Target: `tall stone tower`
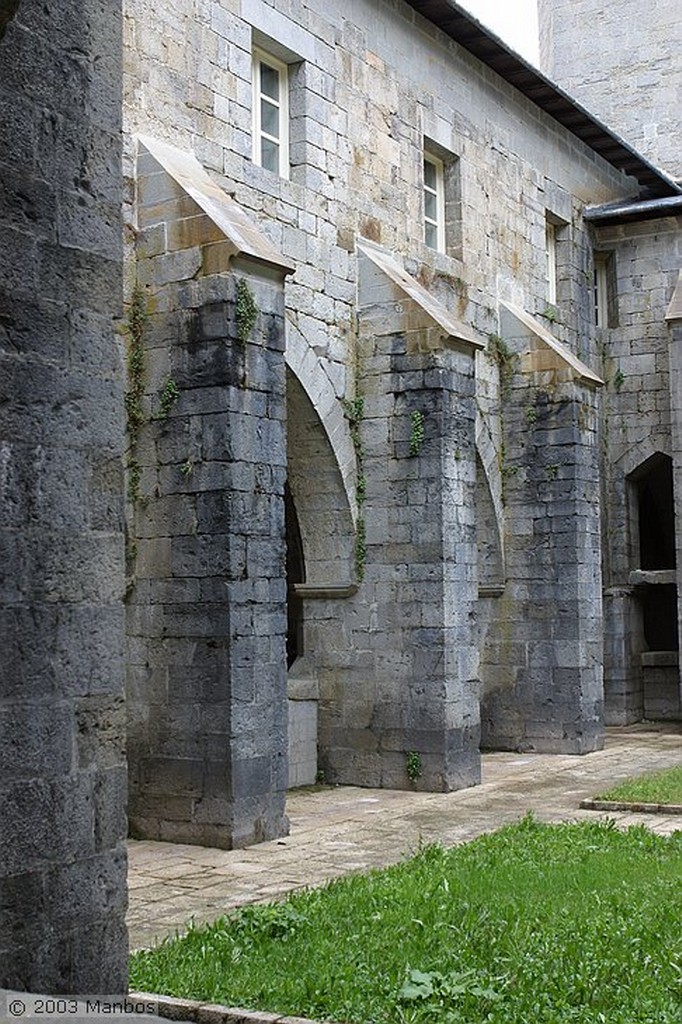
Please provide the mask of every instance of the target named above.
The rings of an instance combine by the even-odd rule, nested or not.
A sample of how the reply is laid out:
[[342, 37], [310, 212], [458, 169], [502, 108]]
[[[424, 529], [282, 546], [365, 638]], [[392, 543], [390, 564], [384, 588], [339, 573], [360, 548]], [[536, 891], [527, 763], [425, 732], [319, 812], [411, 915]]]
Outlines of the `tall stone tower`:
[[640, 0], [621, 0], [617, 4], [605, 0], [538, 0], [541, 66], [545, 73], [629, 142], [653, 163], [675, 177], [682, 177], [682, 6], [667, 0], [652, 0], [644, 5]]

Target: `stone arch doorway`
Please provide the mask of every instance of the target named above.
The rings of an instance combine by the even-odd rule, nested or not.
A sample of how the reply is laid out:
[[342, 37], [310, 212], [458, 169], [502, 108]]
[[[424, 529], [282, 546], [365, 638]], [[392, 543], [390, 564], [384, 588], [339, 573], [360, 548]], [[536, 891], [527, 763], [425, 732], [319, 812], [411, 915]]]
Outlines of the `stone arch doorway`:
[[287, 635], [286, 639], [287, 667], [289, 671], [296, 660], [302, 657], [304, 653], [303, 614], [302, 600], [296, 588], [305, 583], [306, 577], [302, 539], [296, 509], [288, 482], [286, 482], [284, 495], [285, 503], [286, 567], [287, 599]]
[[325, 679], [343, 654], [345, 600], [354, 589], [355, 529], [349, 497], [325, 416], [318, 411], [307, 390], [291, 368], [287, 374], [287, 483], [285, 493], [287, 556], [287, 646], [289, 729], [289, 787], [311, 784], [317, 777], [318, 747], [318, 710], [321, 706]]
[[675, 523], [672, 458], [661, 451], [656, 451], [632, 471], [628, 478], [631, 548], [634, 565], [629, 577], [633, 598], [634, 637], [636, 644], [634, 669], [640, 679], [642, 716], [647, 719], [679, 717], [679, 650]]

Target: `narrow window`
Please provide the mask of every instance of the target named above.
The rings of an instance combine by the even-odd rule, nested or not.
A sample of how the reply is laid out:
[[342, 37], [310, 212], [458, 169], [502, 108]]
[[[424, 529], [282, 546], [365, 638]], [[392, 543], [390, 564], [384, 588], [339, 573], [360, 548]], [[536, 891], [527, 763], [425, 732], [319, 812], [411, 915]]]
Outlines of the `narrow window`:
[[259, 51], [254, 51], [253, 70], [253, 139], [254, 147], [253, 158], [255, 163], [283, 177], [288, 177], [289, 170], [288, 119], [288, 72], [287, 65]]
[[424, 154], [423, 168], [424, 182], [424, 239], [427, 246], [439, 252], [445, 252], [445, 193], [443, 160], [429, 154]]
[[596, 327], [605, 328], [618, 326], [616, 290], [615, 259], [613, 252], [594, 252], [593, 298], [594, 320]]
[[551, 221], [547, 219], [545, 226], [546, 259], [547, 267], [546, 271], [547, 277], [547, 299], [550, 304], [556, 304], [557, 300], [557, 225]]
[[594, 319], [595, 325], [602, 328], [608, 326], [608, 294], [606, 268], [605, 262], [595, 258], [594, 268], [593, 285]]

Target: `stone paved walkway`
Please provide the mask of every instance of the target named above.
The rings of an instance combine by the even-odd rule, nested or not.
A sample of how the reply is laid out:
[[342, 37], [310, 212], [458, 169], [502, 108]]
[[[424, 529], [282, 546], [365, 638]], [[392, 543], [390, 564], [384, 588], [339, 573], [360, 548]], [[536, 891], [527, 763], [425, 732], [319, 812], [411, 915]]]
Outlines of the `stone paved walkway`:
[[663, 834], [682, 828], [681, 817], [618, 813], [603, 814], [579, 809], [579, 802], [635, 773], [666, 768], [682, 761], [682, 723], [659, 726], [637, 726], [608, 730], [605, 750], [584, 756], [491, 753], [484, 756], [482, 785], [446, 795], [345, 787], [291, 792], [286, 806], [292, 827], [290, 836], [236, 852], [146, 841], [129, 842], [130, 931], [131, 949], [145, 947], [185, 926], [191, 917], [203, 923], [238, 905], [272, 899], [298, 887], [319, 885], [344, 873], [392, 864], [416, 849], [421, 842], [438, 841], [451, 846], [515, 820], [530, 811], [544, 821], [602, 817], [613, 817], [622, 827], [638, 821]]

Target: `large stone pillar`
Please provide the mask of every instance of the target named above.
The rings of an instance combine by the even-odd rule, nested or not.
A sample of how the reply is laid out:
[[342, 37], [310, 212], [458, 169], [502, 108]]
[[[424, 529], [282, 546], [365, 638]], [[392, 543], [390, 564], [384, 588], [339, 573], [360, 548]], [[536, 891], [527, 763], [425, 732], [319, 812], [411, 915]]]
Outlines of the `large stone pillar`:
[[[677, 284], [666, 314], [666, 320], [670, 329], [669, 365], [670, 373], [671, 442], [673, 465], [673, 491], [675, 514], [676, 566], [677, 578], [678, 626], [678, 633], [682, 638], [682, 271], [680, 271]], [[682, 659], [677, 658], [681, 673], [680, 680], [679, 706], [682, 710]]]
[[326, 776], [341, 783], [447, 791], [480, 781], [478, 698], [478, 662], [473, 613], [477, 594], [475, 514], [475, 351], [482, 345], [385, 252], [364, 243], [359, 254], [359, 318], [358, 389], [355, 400], [363, 500], [358, 524], [360, 585], [349, 621], [353, 656], [337, 688], [331, 715], [323, 709], [320, 739]]
[[122, 359], [111, 316], [120, 314], [120, 104], [121, 52], [119, 0], [24, 0], [4, 5], [0, 23], [0, 547], [0, 907], [0, 987], [56, 993], [121, 993], [127, 988], [124, 713], [123, 694], [123, 422]]
[[138, 162], [139, 247], [136, 334], [141, 356], [129, 384], [131, 492], [128, 627], [128, 679], [131, 830], [135, 836], [232, 848], [279, 836], [288, 828], [284, 810], [287, 780], [286, 608], [284, 489], [286, 470], [284, 323], [284, 275], [289, 269], [258, 230], [208, 176], [192, 155], [146, 138]]
[[584, 753], [603, 746], [603, 653], [597, 392], [601, 380], [521, 309], [503, 307], [497, 352], [503, 376], [504, 447], [502, 457], [505, 508], [507, 585], [503, 596], [496, 601], [496, 610], [487, 637], [483, 671], [485, 689], [481, 710], [483, 746], [563, 753]]

